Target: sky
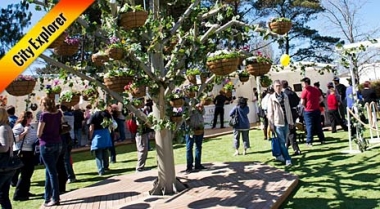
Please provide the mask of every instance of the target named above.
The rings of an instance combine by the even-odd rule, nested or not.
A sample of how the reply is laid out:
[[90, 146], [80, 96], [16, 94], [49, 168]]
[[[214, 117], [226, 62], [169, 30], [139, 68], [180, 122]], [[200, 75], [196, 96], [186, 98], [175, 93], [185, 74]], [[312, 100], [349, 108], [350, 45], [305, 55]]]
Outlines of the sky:
[[[367, 0], [367, 2], [362, 9], [359, 16], [363, 25], [363, 31], [370, 29], [374, 26], [371, 25], [380, 26], [378, 19], [378, 11], [380, 8], [380, 0]], [[310, 23], [310, 26], [318, 30], [321, 35], [327, 35], [336, 36], [336, 34], [332, 33], [331, 29], [327, 23], [326, 19], [322, 18], [318, 18], [318, 19]], [[32, 5], [30, 9], [32, 10], [32, 14], [31, 25], [25, 30], [27, 31], [37, 23], [45, 15], [44, 11], [34, 11], [34, 5]], [[6, 7], [8, 5], [18, 1], [15, 0], [0, 0], [0, 8]], [[25, 72], [25, 74], [31, 74], [30, 69], [39, 66], [35, 61]], [[380, 37], [370, 37], [373, 38], [380, 38]]]

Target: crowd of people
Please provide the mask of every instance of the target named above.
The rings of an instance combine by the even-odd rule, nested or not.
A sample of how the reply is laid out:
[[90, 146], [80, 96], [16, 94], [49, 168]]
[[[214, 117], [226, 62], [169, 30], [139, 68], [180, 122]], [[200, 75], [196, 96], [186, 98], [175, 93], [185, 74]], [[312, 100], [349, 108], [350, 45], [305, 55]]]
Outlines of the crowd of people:
[[[40, 108], [35, 117], [32, 111], [24, 111], [16, 115], [15, 106], [0, 107], [0, 153], [4, 154], [15, 155], [22, 151], [21, 159], [24, 166], [14, 171], [6, 172], [0, 172], [0, 200], [2, 208], [11, 208], [9, 197], [10, 186], [15, 187], [13, 201], [24, 201], [35, 195], [30, 192], [32, 174], [36, 165], [41, 164], [45, 165], [45, 189], [44, 196], [46, 207], [60, 205], [60, 194], [66, 191], [66, 184], [77, 181], [72, 164], [71, 153], [73, 147], [89, 146], [95, 158], [96, 170], [101, 177], [109, 170], [109, 163], [116, 163], [115, 141], [121, 141], [126, 140], [126, 127], [131, 132], [132, 138], [136, 143], [137, 155], [136, 172], [144, 171], [149, 149], [149, 139], [153, 137], [154, 131], [132, 113], [124, 111], [121, 104], [107, 104], [102, 100], [98, 101], [94, 107], [87, 105], [85, 110], [81, 110], [78, 105], [71, 108], [61, 105], [56, 105], [54, 100], [45, 97], [41, 99]], [[325, 118], [321, 116], [327, 113], [330, 120], [332, 134], [336, 132], [339, 124], [346, 132], [348, 128], [345, 121], [346, 107], [353, 108], [353, 90], [351, 84], [347, 87], [340, 83], [338, 78], [334, 78], [332, 82], [327, 85], [328, 91], [324, 94], [317, 81], [312, 87], [310, 78], [305, 77], [301, 80], [303, 88], [300, 97], [293, 91], [286, 80], [277, 80], [260, 95], [261, 102], [258, 106], [259, 96], [255, 87], [253, 101], [257, 106], [251, 107], [253, 111], [257, 112], [263, 123], [263, 134], [265, 140], [276, 137], [280, 143], [280, 155], [275, 158], [284, 162], [287, 167], [293, 164], [288, 149], [291, 145], [296, 156], [302, 153], [298, 145], [296, 123], [304, 124], [306, 135], [306, 146], [312, 146], [314, 142], [313, 136], [317, 135], [321, 144], [325, 144], [325, 137], [322, 129]], [[204, 105], [200, 102], [193, 107], [189, 105], [185, 108], [191, 108], [189, 118], [183, 122], [186, 132], [185, 138], [186, 144], [186, 156], [187, 162], [186, 173], [205, 169], [201, 162], [202, 146], [204, 134]], [[250, 141], [249, 137], [250, 123], [248, 116], [250, 109], [247, 98], [239, 97], [236, 101], [236, 105], [229, 113], [230, 118], [236, 118], [236, 122], [233, 126], [233, 140], [234, 156], [241, 154], [245, 155], [250, 147]], [[216, 128], [217, 116], [224, 122], [224, 105], [232, 102], [235, 98], [227, 98], [222, 90], [215, 100], [215, 115], [212, 128]], [[363, 90], [357, 92], [358, 98], [365, 104], [376, 103], [378, 99], [375, 90], [370, 86], [370, 82], [365, 81]], [[152, 112], [153, 104], [152, 100], [147, 100], [140, 110], [147, 115]], [[376, 126], [376, 109], [370, 109], [374, 114], [369, 118], [373, 126]], [[71, 128], [64, 130], [62, 124], [67, 124]], [[242, 137], [243, 151], [239, 152]], [[195, 154], [192, 153], [195, 143]], [[220, 128], [224, 128], [223, 122]]]

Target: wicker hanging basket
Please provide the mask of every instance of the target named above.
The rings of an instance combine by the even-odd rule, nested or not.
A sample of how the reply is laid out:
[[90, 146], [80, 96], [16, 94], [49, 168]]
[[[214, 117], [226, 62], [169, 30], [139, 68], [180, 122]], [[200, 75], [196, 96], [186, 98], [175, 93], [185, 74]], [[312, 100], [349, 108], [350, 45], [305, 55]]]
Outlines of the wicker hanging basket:
[[111, 58], [115, 60], [119, 60], [123, 59], [124, 55], [124, 49], [122, 48], [116, 47], [112, 47], [106, 50], [106, 54]]
[[186, 94], [188, 98], [194, 98], [196, 94], [195, 95], [195, 91], [188, 91]]
[[104, 78], [104, 83], [107, 87], [109, 89], [118, 93], [120, 93], [124, 91], [124, 87], [133, 81], [133, 77], [129, 76], [120, 76], [118, 77], [114, 77]]
[[79, 103], [80, 99], [80, 94], [76, 94], [78, 95], [73, 95], [70, 101], [61, 101], [61, 105], [63, 105], [69, 108], [73, 106], [74, 106]]
[[108, 62], [109, 60], [109, 59], [108, 55], [105, 55], [93, 54], [91, 58], [93, 63], [94, 63], [95, 66], [103, 66], [104, 62]]
[[213, 100], [210, 98], [206, 98], [208, 99], [203, 99], [201, 102], [202, 105], [207, 106], [213, 104]]
[[247, 72], [252, 75], [255, 76], [262, 76], [266, 74], [270, 71], [271, 67], [271, 64], [269, 63], [259, 63], [255, 62], [255, 63], [248, 64], [246, 67]]
[[72, 56], [77, 53], [79, 48], [79, 44], [74, 44], [70, 45], [65, 42], [59, 46], [54, 48], [54, 53], [61, 56]]
[[207, 62], [207, 66], [211, 72], [215, 74], [216, 75], [224, 76], [229, 74], [237, 70], [239, 63], [239, 59], [238, 57], [236, 58], [223, 59], [212, 61]]
[[146, 86], [140, 86], [136, 88], [134, 88], [132, 89], [131, 94], [133, 97], [138, 98], [146, 96]]
[[289, 32], [292, 26], [292, 23], [288, 21], [279, 21], [277, 22], [273, 22], [269, 23], [269, 27], [271, 31], [280, 35], [283, 35]]
[[170, 118], [172, 122], [176, 123], [180, 123], [182, 120], [182, 116], [171, 116], [171, 118]]
[[100, 95], [99, 94], [96, 90], [94, 91], [89, 92], [91, 93], [85, 93], [85, 91], [82, 91], [82, 99], [85, 101], [90, 101], [91, 99], [96, 98]]
[[197, 84], [196, 75], [187, 75], [187, 78], [189, 82], [193, 84]]
[[225, 95], [227, 98], [231, 98], [232, 96], [232, 91], [230, 90], [224, 90], [225, 94]]
[[243, 83], [249, 81], [249, 76], [247, 76], [239, 75], [239, 81]]
[[173, 99], [170, 101], [170, 105], [173, 107], [178, 108], [182, 107], [184, 104], [184, 100], [183, 98], [179, 98], [177, 99]]
[[55, 41], [54, 39], [54, 42], [47, 47], [49, 48], [55, 48], [61, 46], [64, 42], [64, 41], [68, 35], [68, 34], [64, 32], [65, 33], [63, 33], [59, 36], [58, 37]]
[[10, 95], [17, 96], [24, 96], [29, 94], [32, 93], [36, 84], [36, 81], [34, 80], [16, 80], [18, 81], [13, 81], [6, 89], [6, 90]]
[[146, 11], [129, 11], [131, 12], [127, 12], [120, 15], [119, 24], [124, 30], [129, 30], [140, 27], [144, 25], [148, 17], [148, 12]]

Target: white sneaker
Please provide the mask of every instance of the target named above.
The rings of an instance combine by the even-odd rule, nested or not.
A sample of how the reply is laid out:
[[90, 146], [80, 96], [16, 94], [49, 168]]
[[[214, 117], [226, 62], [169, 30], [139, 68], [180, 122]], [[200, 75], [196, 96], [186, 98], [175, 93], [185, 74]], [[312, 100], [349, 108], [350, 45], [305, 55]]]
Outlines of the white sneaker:
[[276, 160], [283, 162], [285, 162], [285, 160], [283, 156], [281, 155], [276, 157], [275, 156]]
[[292, 165], [291, 160], [286, 160], [286, 166], [291, 166]]

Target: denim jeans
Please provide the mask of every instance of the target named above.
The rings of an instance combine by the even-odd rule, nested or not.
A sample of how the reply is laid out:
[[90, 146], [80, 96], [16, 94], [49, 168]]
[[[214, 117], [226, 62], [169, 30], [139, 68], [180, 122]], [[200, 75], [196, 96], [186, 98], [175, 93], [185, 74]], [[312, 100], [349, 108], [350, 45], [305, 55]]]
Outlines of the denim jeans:
[[233, 145], [234, 149], [239, 149], [240, 145], [240, 135], [241, 133], [242, 137], [244, 149], [246, 149], [250, 148], [249, 134], [249, 130], [245, 130], [245, 131], [234, 129], [233, 132], [233, 138], [234, 136]]
[[85, 146], [87, 142], [82, 142], [82, 128], [78, 129], [74, 129], [75, 140], [76, 139], [77, 140], [77, 144], [74, 146]]
[[59, 187], [57, 169], [57, 164], [58, 158], [62, 150], [62, 143], [55, 143], [53, 144], [48, 144], [40, 146], [40, 153], [46, 169], [45, 176], [45, 202], [50, 202], [51, 200], [55, 201], [59, 201]]
[[120, 141], [124, 141], [126, 138], [126, 128], [125, 121], [126, 123], [125, 119], [119, 119], [117, 118], [115, 119], [118, 125], [119, 135], [120, 133], [119, 139]]
[[95, 153], [96, 163], [99, 175], [100, 174], [104, 174], [105, 169], [108, 169], [109, 165], [109, 162], [108, 149], [104, 148], [106, 149], [100, 149], [94, 150]]
[[2, 209], [10, 209], [12, 208], [10, 199], [9, 198], [9, 193], [11, 181], [15, 171], [9, 171], [7, 172], [0, 172], [0, 204]]
[[313, 135], [316, 134], [317, 134], [320, 141], [324, 143], [325, 139], [321, 124], [321, 120], [320, 116], [321, 114], [319, 110], [314, 110], [316, 111], [304, 111], [304, 119], [306, 127], [307, 135], [306, 143], [312, 143], [313, 141]]
[[193, 154], [193, 149], [194, 141], [196, 145], [195, 150], [195, 169], [201, 167], [201, 156], [202, 150], [203, 134], [201, 135], [193, 135], [193, 137], [189, 137], [191, 136], [187, 134], [185, 137], [186, 139], [186, 149], [187, 165], [187, 169], [191, 170], [193, 167], [193, 159], [194, 161]]
[[280, 143], [281, 152], [285, 160], [291, 160], [290, 156], [288, 152], [288, 150], [286, 146], [286, 140], [289, 129], [288, 124], [285, 124], [285, 126], [276, 126], [275, 130]]
[[72, 146], [70, 145], [68, 145], [65, 151], [64, 155], [63, 159], [64, 157], [64, 163], [67, 176], [68, 179], [76, 179], [76, 177], [72, 166], [71, 159], [71, 154]]

